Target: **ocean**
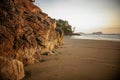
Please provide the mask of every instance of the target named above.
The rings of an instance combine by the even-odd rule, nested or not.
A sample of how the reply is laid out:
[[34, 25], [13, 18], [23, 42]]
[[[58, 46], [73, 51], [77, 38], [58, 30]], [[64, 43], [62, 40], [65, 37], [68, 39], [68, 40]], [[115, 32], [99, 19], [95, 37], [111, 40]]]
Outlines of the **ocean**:
[[78, 39], [85, 39], [98, 40], [103, 40], [116, 41], [120, 41], [120, 34], [82, 34], [80, 35], [75, 35], [71, 36], [71, 38]]

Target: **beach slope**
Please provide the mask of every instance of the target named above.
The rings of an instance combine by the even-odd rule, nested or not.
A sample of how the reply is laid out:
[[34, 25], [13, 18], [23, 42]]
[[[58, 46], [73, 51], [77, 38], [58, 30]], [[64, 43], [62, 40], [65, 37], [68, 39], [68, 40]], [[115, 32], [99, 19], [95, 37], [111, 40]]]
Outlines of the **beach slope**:
[[25, 70], [30, 71], [31, 75], [30, 77], [25, 80], [118, 80], [118, 75], [120, 67], [119, 62], [120, 64], [120, 42], [107, 41], [97, 40], [83, 40], [85, 39], [80, 40], [76, 39], [72, 39], [68, 36], [66, 37], [65, 38], [65, 43], [63, 47], [57, 50], [57, 52], [61, 53], [59, 55], [51, 56], [43, 56], [44, 62], [39, 63], [25, 67]]

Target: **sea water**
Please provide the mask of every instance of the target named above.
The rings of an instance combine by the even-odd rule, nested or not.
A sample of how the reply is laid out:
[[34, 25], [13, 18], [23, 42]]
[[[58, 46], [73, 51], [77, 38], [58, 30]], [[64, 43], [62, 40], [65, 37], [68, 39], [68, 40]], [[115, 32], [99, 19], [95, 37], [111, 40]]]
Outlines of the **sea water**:
[[99, 40], [105, 40], [116, 41], [120, 41], [120, 34], [83, 34], [79, 35], [75, 36], [76, 35], [71, 36], [71, 38], [78, 39], [86, 39]]

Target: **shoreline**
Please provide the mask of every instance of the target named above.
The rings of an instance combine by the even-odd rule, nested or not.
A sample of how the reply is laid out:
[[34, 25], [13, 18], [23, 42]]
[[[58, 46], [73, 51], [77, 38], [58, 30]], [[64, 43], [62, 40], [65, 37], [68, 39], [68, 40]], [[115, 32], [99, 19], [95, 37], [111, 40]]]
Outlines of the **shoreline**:
[[64, 80], [118, 80], [118, 72], [120, 68], [120, 64], [119, 66], [120, 60], [120, 42], [109, 41], [95, 40], [89, 40], [71, 39], [68, 35], [66, 38], [66, 35], [64, 39], [65, 41], [64, 46], [59, 49], [57, 49], [58, 55], [50, 56], [43, 56], [44, 62], [37, 63], [33, 65], [26, 66], [25, 69], [25, 70], [30, 71], [31, 75], [29, 78], [25, 79], [26, 80]]
[[[71, 39], [77, 39], [81, 40], [79, 39], [86, 40], [95, 40], [102, 41], [100, 40], [105, 41], [109, 41], [120, 42], [120, 39], [115, 39], [105, 38], [101, 38], [89, 37], [80, 36], [82, 37], [79, 36], [71, 35], [68, 37], [71, 37]], [[67, 36], [68, 36], [68, 35], [67, 34]]]

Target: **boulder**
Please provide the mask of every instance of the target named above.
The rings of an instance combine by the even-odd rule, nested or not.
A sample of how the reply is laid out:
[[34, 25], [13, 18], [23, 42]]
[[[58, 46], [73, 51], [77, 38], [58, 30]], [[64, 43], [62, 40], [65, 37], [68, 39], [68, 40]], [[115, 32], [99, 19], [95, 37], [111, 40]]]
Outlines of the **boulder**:
[[15, 59], [13, 59], [2, 57], [0, 55], [0, 80], [21, 80], [24, 76], [24, 72], [23, 63], [22, 62]]

